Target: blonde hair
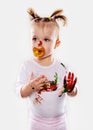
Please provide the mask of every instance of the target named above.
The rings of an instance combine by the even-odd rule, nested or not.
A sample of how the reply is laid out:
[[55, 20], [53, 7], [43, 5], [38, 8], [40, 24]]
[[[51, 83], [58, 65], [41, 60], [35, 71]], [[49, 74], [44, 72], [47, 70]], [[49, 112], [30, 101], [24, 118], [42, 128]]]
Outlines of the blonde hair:
[[67, 20], [66, 16], [62, 15], [63, 11], [62, 9], [59, 9], [55, 11], [48, 17], [40, 17], [32, 8], [28, 8], [28, 10], [27, 11], [30, 17], [30, 20], [33, 22], [56, 22], [58, 25], [57, 20], [59, 20], [63, 22], [63, 26], [66, 25], [67, 21]]
[[38, 24], [40, 23], [42, 26], [46, 26], [47, 24], [51, 25], [50, 24], [55, 26], [57, 29], [57, 36], [59, 40], [59, 27], [60, 29], [59, 25], [59, 21], [63, 23], [63, 25], [64, 27], [67, 23], [67, 17], [63, 15], [62, 16], [63, 10], [61, 9], [56, 10], [48, 17], [40, 17], [32, 8], [28, 8], [27, 12], [28, 12], [30, 19], [30, 20], [33, 26], [33, 24]]

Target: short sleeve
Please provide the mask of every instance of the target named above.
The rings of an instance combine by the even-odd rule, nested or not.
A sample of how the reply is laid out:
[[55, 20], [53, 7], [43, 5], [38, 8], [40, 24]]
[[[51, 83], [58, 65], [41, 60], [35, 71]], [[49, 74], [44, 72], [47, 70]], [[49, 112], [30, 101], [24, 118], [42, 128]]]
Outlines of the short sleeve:
[[25, 63], [21, 65], [19, 71], [19, 73], [17, 77], [16, 84], [16, 93], [20, 98], [21, 96], [21, 95], [20, 91], [23, 86], [27, 83], [28, 79], [27, 73], [27, 69], [25, 68], [27, 68], [25, 64]]

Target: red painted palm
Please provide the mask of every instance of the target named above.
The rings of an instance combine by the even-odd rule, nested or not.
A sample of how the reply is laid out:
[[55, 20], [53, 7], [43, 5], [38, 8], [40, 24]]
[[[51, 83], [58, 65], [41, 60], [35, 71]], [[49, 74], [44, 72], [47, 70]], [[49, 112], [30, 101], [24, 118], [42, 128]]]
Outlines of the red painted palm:
[[68, 92], [74, 91], [73, 90], [77, 81], [77, 76], [75, 79], [74, 77], [74, 73], [69, 72], [67, 78], [65, 75], [64, 78], [63, 85], [64, 89], [63, 93]]

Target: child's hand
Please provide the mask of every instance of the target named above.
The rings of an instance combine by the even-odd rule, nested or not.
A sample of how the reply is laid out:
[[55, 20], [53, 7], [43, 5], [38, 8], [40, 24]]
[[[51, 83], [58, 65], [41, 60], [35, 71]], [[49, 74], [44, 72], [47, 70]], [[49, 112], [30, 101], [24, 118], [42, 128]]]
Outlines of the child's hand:
[[65, 75], [63, 84], [64, 86], [64, 92], [72, 92], [74, 88], [77, 81], [77, 78], [74, 79], [74, 73], [69, 72], [68, 75], [68, 77], [66, 77]]
[[65, 75], [64, 78], [63, 85], [62, 89], [59, 94], [59, 98], [62, 94], [63, 93], [67, 92], [69, 96], [71, 94], [73, 96], [75, 94], [73, 90], [74, 90], [75, 85], [77, 81], [77, 78], [74, 79], [74, 73], [69, 72], [67, 78]]
[[48, 81], [46, 76], [44, 75], [42, 75], [36, 78], [34, 78], [34, 74], [32, 72], [30, 79], [30, 84], [33, 90], [34, 88], [37, 92], [38, 91], [42, 89], [44, 85], [45, 84], [43, 83]]

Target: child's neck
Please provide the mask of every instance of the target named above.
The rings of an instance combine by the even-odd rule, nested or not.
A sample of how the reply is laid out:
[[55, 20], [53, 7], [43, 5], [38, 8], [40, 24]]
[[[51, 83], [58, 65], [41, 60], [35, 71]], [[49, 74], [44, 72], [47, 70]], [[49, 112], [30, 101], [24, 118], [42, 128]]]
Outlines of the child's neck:
[[48, 66], [52, 64], [54, 60], [53, 55], [50, 55], [44, 58], [34, 58], [34, 60], [38, 63], [43, 66]]

